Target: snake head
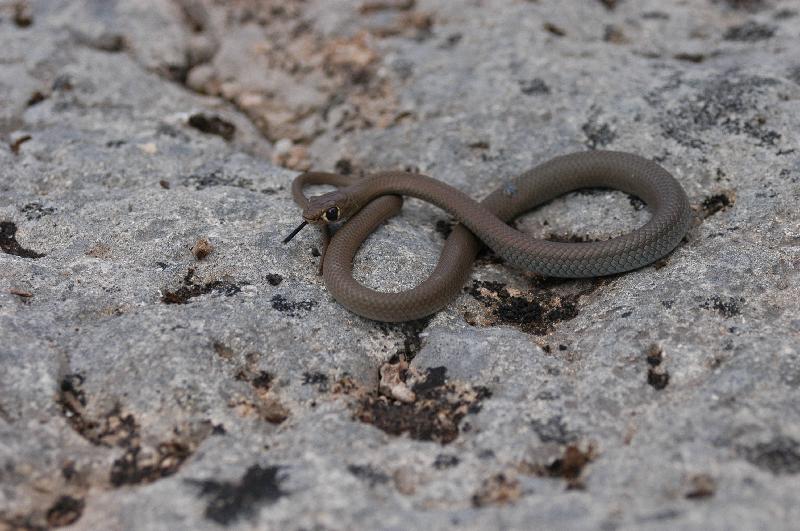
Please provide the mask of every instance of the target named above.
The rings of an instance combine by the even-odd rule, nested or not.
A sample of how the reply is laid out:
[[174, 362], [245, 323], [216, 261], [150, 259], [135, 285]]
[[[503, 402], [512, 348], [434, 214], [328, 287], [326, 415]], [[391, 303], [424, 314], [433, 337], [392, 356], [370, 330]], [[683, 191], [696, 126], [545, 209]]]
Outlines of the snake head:
[[319, 225], [342, 221], [348, 218], [357, 210], [349, 199], [347, 195], [340, 190], [336, 190], [319, 196], [315, 196], [310, 198], [307, 206], [304, 210], [302, 215], [304, 220], [309, 223]]

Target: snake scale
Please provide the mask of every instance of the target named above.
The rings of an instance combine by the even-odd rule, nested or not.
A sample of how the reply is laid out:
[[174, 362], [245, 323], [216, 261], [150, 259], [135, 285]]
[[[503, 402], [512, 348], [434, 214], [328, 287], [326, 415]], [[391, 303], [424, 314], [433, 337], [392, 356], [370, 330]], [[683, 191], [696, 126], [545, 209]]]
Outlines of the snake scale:
[[[687, 232], [692, 216], [687, 196], [679, 183], [663, 168], [654, 162], [633, 154], [610, 151], [589, 151], [556, 157], [504, 183], [480, 203], [453, 187], [424, 175], [397, 171], [378, 172], [362, 178], [319, 172], [307, 172], [297, 176], [292, 185], [293, 199], [303, 210], [303, 222], [283, 243], [287, 242], [307, 223], [321, 225], [325, 239], [322, 272], [326, 286], [337, 301], [355, 313], [377, 321], [398, 322], [420, 318], [436, 312], [457, 296], [467, 280], [475, 257], [484, 243], [509, 264], [530, 272], [553, 277], [576, 278], [603, 276], [637, 269], [660, 259], [675, 248]], [[365, 239], [387, 219], [400, 212], [403, 195], [419, 198], [443, 209], [459, 222], [448, 236], [436, 267], [427, 279], [412, 289], [395, 293], [377, 292], [358, 283], [352, 276], [353, 258]], [[571, 191], [592, 187], [616, 189], [641, 198], [653, 214], [646, 224], [626, 234], [601, 242], [565, 243], [536, 239], [511, 227], [508, 222], [539, 205]], [[316, 184], [327, 184], [339, 187], [335, 191], [311, 198], [304, 196], [303, 187]], [[345, 221], [331, 238], [329, 224]]]

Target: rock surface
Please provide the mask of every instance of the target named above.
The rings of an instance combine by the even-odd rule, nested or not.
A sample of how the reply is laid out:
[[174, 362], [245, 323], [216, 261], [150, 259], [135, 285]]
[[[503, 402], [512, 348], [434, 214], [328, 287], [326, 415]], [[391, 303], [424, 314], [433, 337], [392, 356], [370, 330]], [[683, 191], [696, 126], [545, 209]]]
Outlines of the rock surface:
[[[383, 1], [42, 0], [5, 2], [0, 8], [0, 520], [1, 528], [148, 529], [367, 529], [565, 529], [791, 529], [799, 519], [800, 422], [800, 11], [792, 0], [625, 1]], [[683, 244], [663, 262], [631, 273], [597, 280], [553, 281], [511, 270], [490, 255], [479, 260], [462, 296], [429, 320], [389, 326], [354, 317], [330, 298], [316, 273], [318, 236], [308, 229], [285, 247], [280, 242], [300, 218], [289, 192], [294, 170], [312, 166], [346, 173], [413, 166], [481, 198], [508, 177], [559, 154], [598, 147], [650, 156], [672, 171], [688, 192], [699, 219]], [[357, 278], [380, 290], [410, 288], [432, 269], [449, 222], [444, 212], [408, 200], [403, 213], [370, 238], [355, 261]], [[640, 202], [617, 192], [590, 191], [561, 198], [522, 219], [519, 226], [544, 238], [608, 238], [648, 219]]]

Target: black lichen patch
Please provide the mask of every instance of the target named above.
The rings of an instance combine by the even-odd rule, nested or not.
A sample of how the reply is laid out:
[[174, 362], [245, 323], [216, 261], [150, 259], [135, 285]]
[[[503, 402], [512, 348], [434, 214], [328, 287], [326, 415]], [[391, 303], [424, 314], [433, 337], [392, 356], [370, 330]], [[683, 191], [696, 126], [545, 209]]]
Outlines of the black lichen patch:
[[129, 447], [122, 457], [113, 462], [110, 474], [110, 481], [113, 486], [118, 487], [125, 485], [147, 484], [174, 474], [191, 454], [192, 450], [188, 445], [177, 441], [158, 444], [155, 452], [145, 457], [142, 453], [142, 448], [138, 445]]
[[605, 147], [609, 144], [616, 138], [616, 134], [607, 123], [602, 123], [597, 121], [596, 117], [593, 117], [582, 125], [582, 130], [586, 136], [586, 146], [590, 149], [596, 149]]
[[21, 210], [25, 217], [30, 221], [38, 220], [45, 216], [55, 213], [55, 208], [51, 207], [45, 207], [41, 202], [32, 202], [23, 206]]
[[277, 294], [270, 299], [272, 308], [289, 316], [296, 317], [301, 315], [302, 313], [311, 311], [318, 303], [312, 300], [290, 301], [286, 299], [283, 295]]
[[436, 221], [435, 226], [435, 230], [445, 238], [449, 237], [456, 222], [451, 220], [440, 220], [442, 219]]
[[709, 298], [701, 304], [701, 308], [706, 309], [712, 309], [717, 311], [722, 316], [726, 318], [731, 318], [741, 314], [741, 307], [744, 303], [745, 299], [741, 297], [737, 298], [731, 297], [726, 297], [724, 298], [716, 295]]
[[564, 292], [559, 293], [547, 287], [547, 282], [538, 285], [535, 289], [522, 291], [510, 291], [503, 283], [487, 281], [474, 281], [469, 293], [491, 311], [488, 317], [484, 322], [474, 319], [469, 324], [489, 326], [497, 324], [512, 325], [527, 333], [535, 335], [543, 335], [551, 331], [557, 323], [575, 318], [579, 314], [578, 302], [580, 296], [594, 290], [598, 284], [592, 283], [573, 293]]
[[280, 275], [271, 273], [266, 275], [266, 279], [269, 284], [273, 286], [277, 286], [283, 281], [283, 277]]
[[452, 468], [456, 466], [460, 463], [460, 459], [457, 455], [447, 454], [440, 454], [436, 456], [433, 465], [433, 467], [438, 470], [442, 470]]
[[[660, 122], [663, 135], [685, 146], [700, 149], [706, 145], [703, 139], [707, 131], [717, 128], [729, 134], [742, 134], [758, 140], [761, 145], [774, 145], [781, 137], [780, 133], [766, 128], [766, 113], [759, 101], [764, 89], [777, 83], [776, 79], [756, 76], [742, 76], [728, 75], [711, 80], [703, 84], [701, 89], [692, 97], [683, 97], [681, 106], [670, 109], [664, 113]], [[651, 105], [660, 106], [667, 105], [661, 93], [674, 90], [683, 84], [679, 79], [649, 94], [647, 99]]]
[[319, 372], [304, 372], [302, 385], [311, 385], [315, 386], [322, 392], [327, 392], [329, 384], [329, 379], [327, 375], [323, 373]]
[[251, 517], [255, 515], [258, 508], [264, 505], [271, 505], [289, 493], [282, 489], [283, 480], [280, 476], [281, 467], [253, 465], [246, 472], [238, 483], [213, 480], [188, 481], [200, 489], [200, 495], [209, 499], [204, 513], [205, 517], [221, 525], [229, 525], [244, 517]]
[[376, 485], [388, 483], [390, 479], [387, 474], [370, 465], [348, 465], [347, 469], [354, 476], [368, 483], [370, 487], [375, 487]]
[[670, 375], [666, 368], [662, 365], [663, 359], [663, 351], [660, 346], [653, 344], [648, 350], [646, 354], [646, 360], [648, 365], [647, 378], [647, 383], [656, 390], [662, 390], [667, 387], [670, 379]]
[[521, 92], [526, 95], [545, 95], [550, 93], [551, 91], [550, 87], [540, 78], [535, 78], [528, 80], [519, 81]]
[[209, 115], [202, 113], [197, 113], [189, 116], [188, 124], [192, 127], [204, 133], [219, 136], [228, 141], [232, 140], [236, 131], [235, 125], [215, 115]]
[[795, 474], [800, 473], [800, 444], [795, 440], [789, 437], [783, 436], [779, 436], [769, 441], [758, 444], [752, 447], [747, 447], [739, 448], [739, 453], [745, 457], [748, 461], [761, 468], [768, 470], [774, 474], [778, 475], [783, 474]]
[[16, 238], [17, 226], [12, 222], [4, 221], [0, 223], [0, 251], [9, 254], [25, 258], [38, 259], [46, 255], [44, 255], [23, 247], [17, 242]]
[[727, 30], [724, 35], [724, 40], [744, 42], [752, 42], [769, 39], [773, 37], [775, 33], [775, 27], [764, 25], [753, 21], [749, 21], [744, 24], [732, 27]]
[[387, 334], [395, 334], [399, 335], [399, 341], [403, 341], [398, 346], [395, 358], [410, 361], [414, 358], [421, 348], [422, 341], [420, 335], [427, 327], [431, 320], [432, 316], [401, 323], [379, 323], [380, 329]]
[[185, 178], [188, 185], [194, 186], [196, 190], [200, 190], [211, 187], [220, 186], [229, 186], [242, 188], [256, 192], [252, 179], [226, 175], [221, 168], [216, 168], [198, 173], [194, 173]]
[[700, 214], [703, 219], [706, 219], [719, 212], [727, 209], [734, 205], [736, 197], [735, 192], [731, 190], [725, 190], [721, 192], [704, 198], [701, 204], [701, 209]]
[[192, 298], [211, 293], [218, 293], [227, 296], [232, 296], [241, 292], [241, 286], [249, 284], [245, 282], [237, 284], [226, 279], [200, 283], [195, 276], [195, 270], [190, 267], [179, 288], [175, 290], [164, 289], [161, 301], [166, 304], [185, 304]]
[[593, 461], [596, 455], [594, 447], [590, 444], [585, 451], [577, 444], [570, 444], [565, 447], [562, 455], [546, 464], [531, 464], [525, 463], [521, 464], [519, 468], [523, 473], [532, 474], [545, 477], [562, 478], [566, 481], [568, 490], [577, 489], [584, 489], [584, 484], [582, 478], [583, 471], [588, 464]]
[[373, 425], [385, 432], [394, 435], [406, 434], [413, 439], [435, 441], [444, 445], [453, 441], [459, 436], [459, 424], [466, 415], [480, 412], [482, 401], [492, 396], [489, 389], [481, 386], [472, 386], [454, 382], [447, 382], [440, 371], [427, 371], [426, 378], [432, 380], [431, 384], [424, 383], [414, 387], [416, 397], [413, 402], [402, 402], [380, 394], [376, 391], [364, 393], [356, 405], [355, 418], [359, 421]]
[[65, 495], [59, 497], [47, 511], [46, 518], [48, 526], [53, 527], [61, 527], [70, 525], [78, 521], [82, 515], [85, 505], [84, 499], [76, 498], [71, 496]]
[[566, 444], [577, 439], [577, 435], [568, 429], [560, 416], [557, 415], [550, 418], [545, 422], [537, 420], [532, 420], [532, 426], [542, 443], [552, 443]]

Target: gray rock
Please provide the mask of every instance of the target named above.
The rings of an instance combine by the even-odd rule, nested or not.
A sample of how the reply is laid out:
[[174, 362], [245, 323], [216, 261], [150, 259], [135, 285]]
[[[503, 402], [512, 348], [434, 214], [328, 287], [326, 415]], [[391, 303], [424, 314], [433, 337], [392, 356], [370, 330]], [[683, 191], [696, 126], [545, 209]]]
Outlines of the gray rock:
[[[428, 0], [414, 3], [310, 2], [103, 1], [47, 2], [23, 2], [0, 13], [0, 458], [0, 527], [39, 528], [72, 524], [75, 529], [359, 528], [792, 529], [799, 518], [796, 491], [800, 469], [800, 315], [797, 308], [800, 281], [799, 14], [788, 2], [520, 2], [495, 5]], [[528, 167], [568, 151], [603, 148], [636, 152], [659, 161], [681, 181], [696, 209], [698, 221], [679, 248], [660, 264], [606, 279], [555, 281], [515, 271], [487, 255], [479, 259], [464, 293], [433, 318], [401, 325], [378, 324], [348, 313], [331, 298], [317, 272], [318, 235], [306, 229], [289, 246], [279, 243], [300, 219], [289, 192], [295, 168], [353, 171], [415, 167], [480, 198]], [[433, 268], [449, 221], [447, 213], [410, 199], [402, 213], [371, 237], [355, 260], [357, 279], [389, 292], [414, 286]], [[646, 221], [642, 202], [617, 192], [595, 190], [563, 197], [520, 219], [519, 227], [541, 237], [581, 240], [614, 236]], [[406, 360], [414, 403], [395, 402], [380, 393], [380, 367]], [[197, 261], [191, 249], [203, 237], [213, 242], [214, 252]]]

